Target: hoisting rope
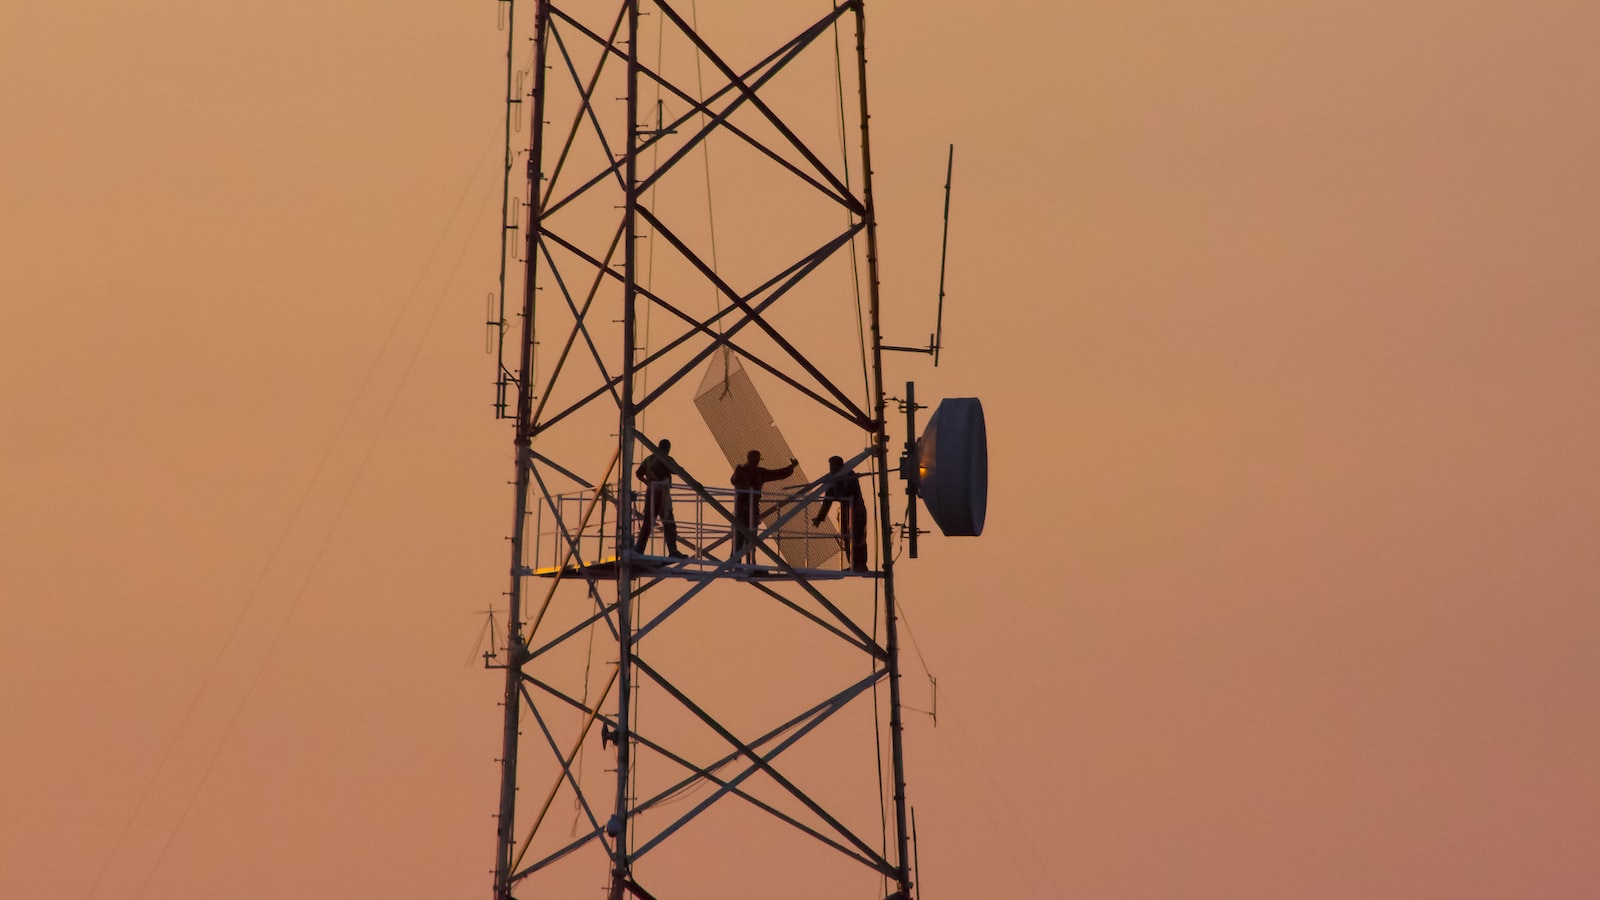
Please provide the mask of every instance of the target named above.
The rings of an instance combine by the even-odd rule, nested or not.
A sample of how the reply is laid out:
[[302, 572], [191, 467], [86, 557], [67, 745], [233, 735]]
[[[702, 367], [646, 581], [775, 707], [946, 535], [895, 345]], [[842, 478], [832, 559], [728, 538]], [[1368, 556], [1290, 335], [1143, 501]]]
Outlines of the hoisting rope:
[[[664, 106], [662, 98], [662, 85], [660, 79], [655, 81], [656, 139], [651, 142], [651, 172], [658, 171], [661, 140], [659, 133], [664, 127]], [[654, 293], [653, 273], [657, 231], [651, 227], [646, 246], [648, 256], [645, 273], [645, 288]], [[644, 310], [642, 351], [648, 356], [651, 346], [650, 337], [654, 303], [647, 303]], [[655, 67], [655, 72], [663, 72], [665, 27], [658, 27]], [[652, 182], [648, 206], [652, 210], [656, 209], [656, 198], [660, 179]], [[648, 395], [648, 370], [640, 370], [639, 375], [639, 390]], [[641, 416], [641, 426], [647, 423], [649, 413], [647, 408]]]
[[[266, 581], [285, 556], [290, 538], [298, 529], [309, 528], [310, 502], [319, 484], [325, 483], [335, 451], [345, 442], [358, 440], [352, 423], [364, 397], [377, 396], [373, 381], [391, 352], [399, 353], [398, 332], [422, 295], [422, 286], [490, 159], [501, 130], [496, 126], [478, 164], [442, 227], [386, 333], [378, 351], [351, 400], [271, 551], [195, 690], [116, 839], [111, 844], [85, 896], [91, 899], [99, 890], [109, 869], [145, 808], [163, 773], [169, 770], [178, 744], [191, 729], [203, 697], [215, 682], [222, 665], [239, 636], [245, 620], [266, 593]], [[179, 832], [184, 828], [221, 755], [304, 598], [376, 448], [443, 305], [471, 241], [464, 241], [405, 364], [377, 425], [335, 505], [330, 524], [317, 541], [315, 550], [271, 637], [267, 649], [246, 682], [220, 737], [212, 748], [199, 776], [133, 896], [142, 898], [156, 873], [160, 870]], [[489, 209], [492, 191], [479, 203], [477, 212], [480, 217]]]
[[[711, 269], [714, 274], [719, 272], [710, 159], [710, 141], [709, 137], [700, 143], [705, 173], [705, 178]], [[701, 105], [699, 116], [702, 122], [707, 121], [704, 107], [705, 95], [703, 80], [703, 53], [696, 51], [695, 60], [697, 87], [697, 97]], [[714, 299], [716, 313], [722, 313], [722, 296], [715, 285], [710, 285]], [[697, 7], [697, 0], [691, 0], [691, 22], [696, 32], [699, 31]], [[723, 333], [720, 314], [717, 320], [717, 331], [719, 336]]]
[[[842, 65], [842, 55], [837, 17], [832, 26], [834, 41], [837, 108], [841, 157], [845, 185], [847, 189], [852, 186], [847, 141], [847, 128], [843, 90]], [[851, 250], [850, 257], [853, 291], [854, 295], [863, 382], [863, 396], [870, 396], [871, 388], [862, 300], [856, 237], [852, 236], [850, 243]], [[855, 225], [854, 213], [846, 210], [847, 226], [851, 227]], [[838, 2], [834, 0], [833, 9], [838, 10]]]
[[[709, 134], [705, 140], [700, 142], [705, 173], [708, 225], [712, 273], [719, 273], [710, 158], [710, 141]], [[701, 107], [698, 115], [703, 124], [706, 120], [703, 75], [703, 53], [697, 50], [695, 54], [697, 97]], [[714, 283], [710, 288], [714, 299], [715, 327], [719, 339], [723, 334], [723, 296]], [[723, 389], [725, 398], [728, 394], [731, 375], [732, 353], [726, 346], [720, 355], [724, 368]], [[695, 31], [699, 33], [697, 0], [691, 0], [691, 23]]]

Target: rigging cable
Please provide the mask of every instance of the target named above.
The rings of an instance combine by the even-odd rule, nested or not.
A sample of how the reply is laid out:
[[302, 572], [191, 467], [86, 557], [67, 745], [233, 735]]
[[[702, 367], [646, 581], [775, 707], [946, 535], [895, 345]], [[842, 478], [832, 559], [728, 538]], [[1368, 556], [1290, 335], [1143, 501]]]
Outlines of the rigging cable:
[[[1014, 822], [1023, 821], [1000, 790], [979, 752], [959, 722], [947, 715], [947, 732], [952, 731], [966, 744], [967, 750], [987, 784], [987, 791], [980, 791], [974, 782], [965, 762], [955, 751], [953, 742], [947, 745], [966, 784], [983, 808], [983, 814], [993, 832], [1001, 840], [1017, 871], [1050, 872], [1034, 845], [1024, 836], [1021, 841], [1024, 848], [1033, 858], [1034, 866], [1030, 869], [1024, 867], [1011, 848], [1010, 831], [1001, 828], [993, 810], [983, 802], [986, 796], [998, 796], [1005, 807], [1006, 821]], [[932, 684], [937, 685], [902, 607], [897, 597], [896, 607], [906, 628], [906, 634], [926, 675]], [[1065, 896], [1051, 876], [1048, 876], [1052, 890], [1044, 891], [1046, 895]]]
[[[654, 80], [655, 86], [656, 131], [651, 142], [651, 172], [658, 172], [660, 146], [664, 133], [664, 109], [661, 80]], [[645, 271], [645, 288], [653, 293], [654, 289], [653, 275], [657, 232], [653, 226], [646, 241], [647, 261]], [[654, 302], [646, 302], [643, 319], [643, 350], [648, 355], [651, 344], [650, 338]], [[656, 72], [664, 74], [664, 40], [665, 28], [658, 25], [655, 67]], [[659, 179], [651, 183], [649, 208], [652, 212], [657, 209]], [[639, 372], [641, 392], [648, 393], [649, 380], [647, 370]], [[648, 424], [649, 412], [647, 408], [641, 415], [641, 425]]]
[[[867, 358], [867, 344], [863, 311], [859, 267], [859, 253], [856, 236], [852, 236], [850, 243], [850, 261], [861, 361], [864, 395], [871, 396], [871, 382]], [[848, 190], [852, 186], [849, 160], [842, 71], [842, 54], [839, 36], [838, 18], [831, 25], [834, 39], [835, 61], [835, 73], [840, 146], [845, 186]], [[847, 210], [847, 226], [851, 227], [855, 225], [854, 213]], [[834, 0], [833, 7], [837, 11], [838, 3]]]
[[[149, 795], [222, 662], [245, 617], [262, 594], [262, 586], [279, 559], [329, 461], [346, 432], [363, 395], [366, 394], [402, 323], [419, 295], [421, 284], [484, 168], [481, 162], [464, 188], [392, 324], [372, 364], [356, 392], [274, 549], [195, 693], [157, 767], [86, 896], [91, 898], [99, 887], [105, 873]], [[142, 897], [186, 820], [238, 722], [322, 558], [387, 422], [442, 306], [443, 295], [453, 281], [470, 241], [459, 252], [437, 302], [406, 364], [394, 392], [343, 496], [339, 500], [334, 516], [266, 652], [246, 686], [245, 691], [205, 767], [134, 896]], [[479, 206], [480, 215], [493, 197], [492, 191]], [[488, 148], [493, 150], [493, 136], [500, 134], [497, 126]]]
[[[716, 234], [710, 160], [710, 133], [701, 143], [702, 155], [704, 165], [711, 264], [712, 273], [719, 273], [717, 254]], [[696, 49], [695, 58], [697, 89], [697, 98], [701, 106], [699, 114], [702, 122], [706, 121], [704, 105], [705, 101], [705, 93], [703, 81], [703, 53]], [[697, 7], [697, 0], [691, 0], [691, 23], [696, 32], [699, 31]], [[720, 314], [722, 310], [722, 297], [716, 286], [712, 285], [712, 292], [715, 299], [715, 311]], [[717, 328], [719, 336], [722, 332], [721, 319], [719, 315]]]

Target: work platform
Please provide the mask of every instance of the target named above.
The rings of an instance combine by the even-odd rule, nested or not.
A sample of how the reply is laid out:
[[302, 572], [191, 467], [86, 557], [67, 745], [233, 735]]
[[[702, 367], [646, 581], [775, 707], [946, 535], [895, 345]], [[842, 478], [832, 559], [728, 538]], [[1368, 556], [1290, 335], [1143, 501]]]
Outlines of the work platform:
[[[638, 555], [632, 560], [633, 574], [639, 577], [664, 578], [669, 577], [690, 580], [707, 580], [711, 578], [731, 578], [744, 581], [766, 581], [791, 579], [798, 576], [807, 580], [834, 580], [848, 577], [863, 578], [877, 577], [878, 573], [873, 571], [859, 572], [847, 569], [825, 568], [785, 569], [770, 565], [763, 566], [738, 563], [727, 564], [714, 558]], [[539, 577], [582, 577], [609, 579], [616, 576], [619, 559], [613, 558], [532, 569], [529, 574]]]
[[[730, 488], [706, 488], [705, 494], [676, 483], [670, 490], [680, 556], [670, 556], [660, 518], [648, 523], [651, 529], [645, 552], [632, 556], [633, 573], [642, 577], [668, 577], [695, 580], [722, 578], [756, 581], [802, 578], [814, 580], [878, 576], [877, 571], [853, 572], [844, 557], [844, 536], [838, 531], [838, 507], [836, 503], [820, 526], [811, 522], [821, 508], [820, 485], [785, 493], [757, 492], [760, 514], [759, 534], [763, 545], [755, 550], [755, 563], [727, 561], [733, 547], [734, 529], [726, 511], [734, 510], [736, 492]], [[606, 484], [597, 489], [552, 496], [535, 514], [535, 542], [526, 573], [542, 577], [615, 577], [619, 561], [616, 530], [617, 508], [615, 484]], [[642, 492], [635, 495], [633, 520], [636, 534], [646, 526]], [[775, 551], [783, 561], [781, 565], [768, 554]]]

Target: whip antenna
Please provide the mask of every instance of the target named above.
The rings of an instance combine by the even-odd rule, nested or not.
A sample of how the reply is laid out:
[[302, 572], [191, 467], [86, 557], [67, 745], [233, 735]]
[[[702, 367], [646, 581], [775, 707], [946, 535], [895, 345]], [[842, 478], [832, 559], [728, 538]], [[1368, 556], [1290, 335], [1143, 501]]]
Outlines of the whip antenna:
[[942, 312], [945, 293], [945, 276], [948, 245], [948, 234], [951, 188], [953, 172], [953, 142], [949, 147], [945, 192], [938, 301], [936, 321], [936, 331], [932, 341], [933, 364], [937, 368], [942, 345]]
[[942, 344], [942, 314], [945, 295], [945, 277], [948, 248], [948, 239], [951, 186], [953, 179], [953, 159], [954, 145], [950, 144], [948, 153], [943, 216], [943, 226], [935, 332], [930, 335], [929, 344], [925, 347], [881, 345], [881, 350], [927, 354], [933, 356], [933, 364], [937, 368]]

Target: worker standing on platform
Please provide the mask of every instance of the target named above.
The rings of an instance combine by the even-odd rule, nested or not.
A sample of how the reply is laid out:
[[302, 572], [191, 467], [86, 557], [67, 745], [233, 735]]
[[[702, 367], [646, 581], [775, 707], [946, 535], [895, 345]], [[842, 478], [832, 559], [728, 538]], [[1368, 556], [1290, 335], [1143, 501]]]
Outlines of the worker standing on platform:
[[777, 469], [768, 469], [760, 467], [761, 453], [753, 449], [748, 452], [746, 463], [736, 466], [732, 475], [732, 484], [736, 490], [735, 501], [735, 517], [737, 522], [748, 527], [753, 535], [747, 539], [736, 526], [731, 560], [738, 560], [742, 557], [749, 563], [755, 563], [753, 534], [758, 530], [760, 522], [761, 488], [767, 482], [788, 478], [797, 466], [797, 460], [791, 458], [787, 466]]
[[813, 525], [820, 525], [836, 500], [840, 506], [840, 532], [843, 537], [846, 559], [854, 572], [868, 572], [866, 529], [866, 506], [859, 482], [861, 476], [844, 470], [843, 458], [833, 455], [829, 460], [829, 475], [823, 478], [827, 485], [823, 494], [823, 505], [813, 520]]
[[644, 553], [656, 518], [660, 518], [668, 555], [680, 559], [686, 555], [679, 551], [675, 520], [670, 492], [672, 473], [675, 463], [670, 456], [670, 439], [662, 439], [657, 446], [657, 450], [641, 462], [636, 471], [636, 476], [645, 483], [645, 494], [643, 519], [634, 549], [636, 553]]

